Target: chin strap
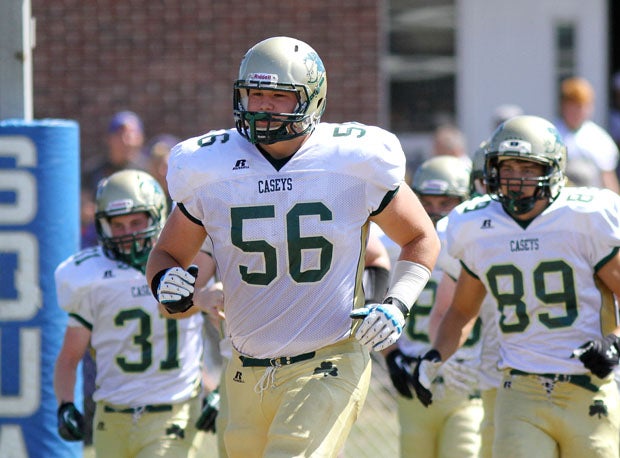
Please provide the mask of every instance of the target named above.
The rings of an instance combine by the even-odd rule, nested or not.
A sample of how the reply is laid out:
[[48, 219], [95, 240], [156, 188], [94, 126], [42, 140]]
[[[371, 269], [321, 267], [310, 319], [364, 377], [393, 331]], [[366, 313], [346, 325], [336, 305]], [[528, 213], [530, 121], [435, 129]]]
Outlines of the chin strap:
[[537, 188], [533, 196], [530, 197], [518, 198], [521, 194], [516, 192], [511, 193], [502, 200], [502, 205], [507, 212], [512, 215], [522, 215], [531, 211], [538, 200], [550, 200], [549, 196], [545, 194], [543, 188]]

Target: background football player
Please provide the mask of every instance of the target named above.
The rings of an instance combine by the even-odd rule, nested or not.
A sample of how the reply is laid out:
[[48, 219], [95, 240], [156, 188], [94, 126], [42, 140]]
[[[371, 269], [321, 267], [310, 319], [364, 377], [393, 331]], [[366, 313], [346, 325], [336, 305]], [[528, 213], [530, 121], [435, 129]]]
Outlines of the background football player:
[[[481, 307], [480, 316], [481, 325], [480, 330], [480, 352], [477, 379], [477, 386], [480, 391], [484, 413], [483, 419], [480, 425], [480, 458], [491, 458], [494, 432], [494, 414], [497, 389], [501, 385], [502, 372], [498, 369], [499, 355], [495, 304], [487, 294]], [[454, 295], [456, 284], [461, 268], [460, 262], [447, 253], [446, 231], [450, 217], [446, 216], [438, 222], [438, 234], [443, 245], [435, 268], [444, 272], [437, 286], [436, 297], [429, 320], [429, 332], [431, 340], [435, 337], [438, 326]], [[472, 197], [486, 194], [486, 185], [484, 181], [484, 167], [487, 142], [483, 141], [473, 154], [470, 189]]]
[[[442, 456], [478, 457], [480, 445], [479, 427], [483, 416], [482, 406], [477, 386], [477, 370], [480, 354], [480, 330], [478, 325], [465, 344], [442, 368], [432, 382], [436, 394], [434, 403], [428, 410], [412, 397], [411, 386], [412, 363], [430, 349], [429, 318], [436, 299], [437, 287], [443, 272], [436, 266], [430, 279], [407, 319], [405, 330], [397, 343], [384, 351], [392, 383], [400, 395], [397, 400], [400, 435], [400, 452], [403, 457], [411, 456], [432, 458]], [[445, 155], [432, 157], [421, 164], [413, 175], [412, 187], [435, 225], [458, 204], [469, 198], [470, 190], [470, 171], [460, 158]]]
[[613, 294], [620, 294], [620, 196], [606, 189], [565, 187], [566, 148], [556, 128], [546, 120], [535, 116], [518, 116], [501, 124], [491, 137], [486, 154], [485, 175], [489, 195], [474, 199], [450, 212], [447, 230], [448, 252], [463, 264], [452, 303], [441, 322], [431, 350], [419, 362], [414, 372], [414, 386], [419, 399], [427, 405], [432, 398], [430, 381], [440, 366], [467, 338], [487, 292], [494, 298], [498, 315], [500, 366], [504, 371], [502, 384], [496, 396], [494, 456], [529, 457], [604, 457], [617, 456], [619, 431], [618, 392], [612, 373], [618, 362], [618, 329]]
[[201, 363], [203, 343], [201, 313], [178, 321], [161, 317], [159, 304], [152, 296], [144, 274], [147, 258], [164, 224], [167, 215], [166, 196], [157, 181], [145, 172], [125, 169], [99, 182], [96, 195], [96, 226], [99, 245], [80, 251], [58, 266], [55, 275], [59, 305], [70, 314], [62, 348], [55, 366], [54, 387], [59, 404], [58, 415], [59, 434], [66, 440], [81, 440], [83, 436], [83, 418], [73, 402], [77, 365], [90, 346], [94, 352], [97, 372], [93, 398], [96, 402], [94, 421], [94, 448], [97, 456], [152, 456], [185, 457], [197, 456], [201, 435], [194, 425], [200, 414]]

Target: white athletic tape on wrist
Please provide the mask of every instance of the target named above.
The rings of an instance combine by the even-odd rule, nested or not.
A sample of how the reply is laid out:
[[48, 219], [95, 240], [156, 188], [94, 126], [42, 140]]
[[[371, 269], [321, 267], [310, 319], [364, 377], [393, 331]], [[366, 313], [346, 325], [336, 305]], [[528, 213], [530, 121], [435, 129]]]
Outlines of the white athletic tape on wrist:
[[399, 300], [409, 308], [414, 304], [430, 278], [431, 274], [428, 268], [420, 264], [410, 261], [400, 260], [395, 263], [392, 275], [391, 285], [385, 297], [393, 297]]

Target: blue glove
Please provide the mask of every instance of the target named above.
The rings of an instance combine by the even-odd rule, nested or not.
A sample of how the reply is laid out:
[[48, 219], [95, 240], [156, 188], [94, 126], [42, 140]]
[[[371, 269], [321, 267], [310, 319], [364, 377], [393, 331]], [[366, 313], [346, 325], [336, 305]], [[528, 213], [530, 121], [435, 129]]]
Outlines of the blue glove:
[[370, 350], [379, 351], [386, 349], [397, 341], [401, 334], [405, 322], [405, 318], [402, 312], [397, 305], [390, 303], [385, 303], [381, 304], [370, 304], [363, 308], [355, 310], [350, 314], [351, 318], [364, 318], [356, 333], [355, 337], [362, 345], [366, 345]]

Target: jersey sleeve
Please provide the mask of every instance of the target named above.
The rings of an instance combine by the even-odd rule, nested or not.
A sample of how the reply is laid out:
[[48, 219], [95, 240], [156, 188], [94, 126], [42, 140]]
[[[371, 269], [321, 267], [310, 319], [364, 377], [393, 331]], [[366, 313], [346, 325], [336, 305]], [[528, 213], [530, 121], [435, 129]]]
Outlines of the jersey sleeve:
[[[607, 189], [600, 189], [595, 193], [594, 207], [591, 213], [591, 217], [587, 219], [589, 225], [583, 230], [590, 234], [597, 234], [596, 236], [587, 238], [590, 244], [589, 253], [591, 257], [591, 261], [597, 270], [604, 264], [620, 245], [620, 196], [617, 194]], [[584, 221], [583, 217], [578, 219]], [[579, 220], [575, 223], [579, 224]]]
[[592, 133], [592, 138], [596, 138], [596, 152], [592, 157], [596, 161], [599, 168], [604, 171], [615, 171], [618, 164], [619, 156], [618, 148], [616, 144], [609, 134], [600, 126], [592, 122], [590, 122]]
[[448, 256], [458, 260], [461, 260], [463, 256], [465, 247], [460, 243], [462, 239], [459, 235], [459, 230], [460, 228], [457, 222], [459, 218], [459, 214], [456, 208], [454, 208], [447, 217], [452, 221], [452, 224], [447, 225], [444, 235], [445, 244], [445, 250]]
[[191, 159], [198, 143], [196, 138], [192, 138], [176, 145], [170, 152], [169, 163], [166, 179], [167, 180], [169, 193], [172, 199], [176, 203], [182, 203], [185, 210], [194, 217], [199, 219], [200, 217], [192, 206], [194, 194], [192, 184], [197, 181], [192, 180], [194, 172], [191, 166]]
[[[459, 274], [463, 265], [470, 267], [470, 263], [475, 260], [474, 250], [476, 237], [480, 237], [479, 226], [480, 223], [477, 218], [478, 211], [486, 208], [491, 201], [489, 195], [485, 195], [472, 198], [458, 205], [449, 213], [445, 222], [445, 233], [444, 237], [447, 254], [452, 259], [457, 261]], [[455, 268], [449, 267], [445, 270], [452, 276]]]
[[214, 156], [213, 151], [218, 151], [221, 144], [226, 144], [230, 142], [231, 132], [224, 130], [209, 132], [202, 136], [188, 139], [176, 145], [170, 152], [169, 164], [166, 178], [168, 185], [169, 194], [174, 202], [182, 204], [186, 215], [196, 222], [204, 220], [204, 212], [197, 188], [213, 175], [216, 168], [212, 162]]
[[359, 155], [360, 160], [350, 161], [354, 173], [364, 177], [367, 184], [367, 196], [369, 208], [369, 213], [376, 213], [382, 211], [382, 204], [386, 205], [385, 199], [402, 184], [405, 178], [406, 164], [405, 155], [399, 140], [395, 135], [378, 127], [359, 125], [355, 123], [341, 125], [359, 129], [365, 133], [361, 136], [354, 136], [349, 140], [351, 149], [354, 153]]
[[57, 298], [59, 307], [70, 314], [78, 317], [78, 321], [82, 322], [86, 325], [92, 325], [93, 321], [93, 316], [91, 302], [91, 292], [94, 279], [92, 275], [91, 264], [88, 259], [82, 263], [78, 261], [79, 254], [70, 257], [58, 266], [55, 271], [55, 279]]
[[450, 255], [448, 251], [447, 230], [449, 218], [448, 215], [437, 222], [437, 233], [440, 240], [441, 246], [440, 252], [437, 261], [437, 267], [449, 275], [452, 279], [457, 280], [460, 273], [461, 266], [458, 260]]

